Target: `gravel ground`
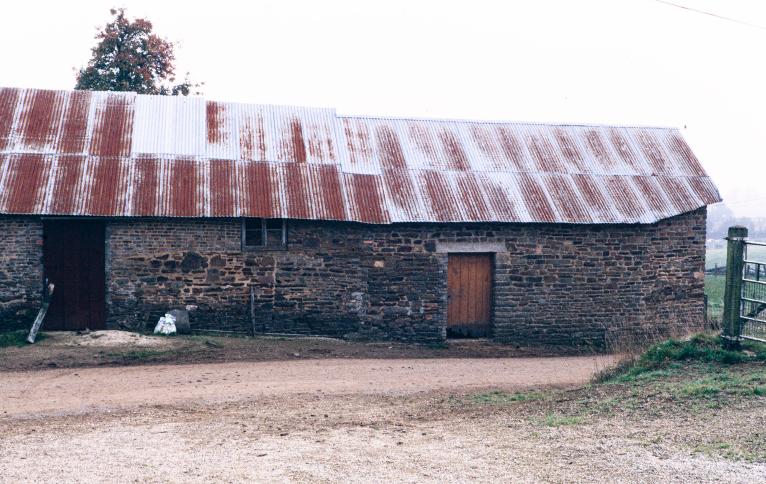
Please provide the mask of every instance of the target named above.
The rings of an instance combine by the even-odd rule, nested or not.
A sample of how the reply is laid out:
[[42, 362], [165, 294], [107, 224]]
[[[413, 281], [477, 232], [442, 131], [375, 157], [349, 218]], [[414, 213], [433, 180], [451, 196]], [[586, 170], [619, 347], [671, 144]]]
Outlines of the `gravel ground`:
[[[687, 408], [666, 405], [658, 414], [650, 407], [637, 413], [617, 410], [602, 414], [587, 412], [589, 389], [572, 389], [608, 363], [592, 357], [560, 358], [385, 360], [328, 360], [152, 366], [0, 373], [0, 482], [225, 482], [258, 481], [328, 482], [437, 482], [496, 481], [701, 482], [754, 482], [766, 480], [766, 465], [733, 460], [696, 450], [699, 443], [724, 442], [749, 424], [755, 433], [766, 425], [766, 406], [759, 401], [690, 413]], [[564, 387], [542, 401], [514, 401], [501, 404], [480, 403], [488, 391], [535, 392], [550, 386]], [[550, 418], [572, 414], [575, 406], [582, 418]]]
[[352, 482], [530, 482], [535, 481], [660, 482], [756, 482], [766, 480], [766, 466], [704, 456], [672, 442], [657, 441], [656, 434], [667, 431], [666, 422], [646, 422], [614, 417], [569, 426], [549, 427], [510, 406], [497, 408], [456, 403], [454, 395], [441, 392], [406, 396], [298, 395], [259, 398], [235, 403], [145, 408], [122, 412], [0, 422], [0, 481], [73, 482], [238, 482], [243, 481]]

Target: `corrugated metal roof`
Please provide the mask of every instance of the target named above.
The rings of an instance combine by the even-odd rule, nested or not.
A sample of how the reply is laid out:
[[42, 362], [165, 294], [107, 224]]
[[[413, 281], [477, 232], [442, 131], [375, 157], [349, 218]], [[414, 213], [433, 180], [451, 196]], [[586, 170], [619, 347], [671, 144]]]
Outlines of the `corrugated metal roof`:
[[265, 217], [355, 221], [367, 223], [446, 222], [650, 223], [720, 201], [720, 195], [678, 130], [665, 128], [554, 125], [514, 123], [373, 118], [337, 116], [334, 110], [215, 102], [193, 97], [166, 97], [118, 93], [0, 88], [0, 214], [202, 217]]

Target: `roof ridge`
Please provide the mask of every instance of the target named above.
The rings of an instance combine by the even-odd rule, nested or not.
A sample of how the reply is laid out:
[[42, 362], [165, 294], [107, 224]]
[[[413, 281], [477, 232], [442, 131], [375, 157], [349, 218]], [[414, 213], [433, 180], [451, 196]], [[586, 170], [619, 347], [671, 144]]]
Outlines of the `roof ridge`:
[[395, 116], [356, 115], [341, 114], [336, 117], [343, 119], [366, 119], [375, 120], [408, 121], [444, 122], [455, 123], [520, 125], [533, 126], [562, 127], [584, 127], [617, 128], [654, 129], [671, 130], [680, 131], [681, 128], [670, 126], [631, 124], [586, 123], [560, 122], [526, 121], [491, 119], [476, 119], [425, 117]]
[[[182, 100], [187, 99], [199, 99], [205, 102], [210, 102], [222, 104], [246, 106], [259, 106], [271, 108], [282, 108], [308, 110], [331, 111], [337, 119], [355, 119], [432, 122], [437, 123], [493, 124], [534, 126], [563, 127], [625, 128], [634, 129], [657, 129], [681, 131], [680, 127], [658, 125], [640, 124], [569, 122], [543, 121], [529, 121], [505, 119], [474, 119], [460, 118], [403, 116], [355, 114], [341, 114], [336, 107], [270, 103], [243, 102], [219, 100], [200, 95], [178, 96], [170, 96], [155, 94], [141, 94], [130, 91], [111, 91], [89, 90], [89, 92], [113, 95], [132, 95], [145, 97]], [[9, 87], [0, 86], [0, 89], [12, 89], [63, 92], [75, 92], [75, 90], [39, 88]]]

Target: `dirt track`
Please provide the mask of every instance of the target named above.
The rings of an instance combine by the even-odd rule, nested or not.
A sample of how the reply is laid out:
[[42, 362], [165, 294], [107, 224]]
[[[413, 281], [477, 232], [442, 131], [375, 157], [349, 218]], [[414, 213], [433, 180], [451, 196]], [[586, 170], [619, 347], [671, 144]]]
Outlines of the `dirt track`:
[[581, 390], [557, 392], [552, 400], [494, 404], [478, 404], [475, 395], [489, 395], [483, 388], [517, 391], [548, 385], [564, 386], [579, 384], [607, 363], [604, 358], [574, 357], [562, 358], [464, 359], [347, 359], [66, 369], [0, 373], [0, 482], [471, 482], [579, 482], [756, 482], [766, 480], [766, 465], [723, 459], [694, 450], [690, 443], [717, 445], [733, 439], [731, 422], [750, 422], [756, 430], [766, 422], [766, 411], [761, 406], [691, 414], [682, 412], [664, 417], [577, 413], [573, 421], [555, 420], [566, 417], [568, 404], [588, 408], [588, 395]]
[[441, 390], [465, 391], [478, 388], [522, 389], [545, 386], [564, 386], [582, 384], [594, 373], [608, 364], [609, 357], [564, 357], [548, 358], [381, 360], [362, 359], [358, 360], [337, 359], [271, 362], [241, 362], [231, 363], [43, 370], [34, 372], [0, 372], [0, 416], [6, 417], [82, 413], [112, 409], [125, 409], [145, 405], [212, 404], [260, 397], [296, 394], [312, 394], [403, 395]]

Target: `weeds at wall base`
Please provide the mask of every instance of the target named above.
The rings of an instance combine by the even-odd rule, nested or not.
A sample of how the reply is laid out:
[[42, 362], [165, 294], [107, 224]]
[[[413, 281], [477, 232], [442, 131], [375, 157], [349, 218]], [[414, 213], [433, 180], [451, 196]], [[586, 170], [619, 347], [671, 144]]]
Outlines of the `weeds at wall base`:
[[[21, 347], [30, 344], [26, 342], [29, 332], [26, 330], [14, 330], [16, 331], [0, 332], [0, 348], [7, 347]], [[38, 333], [36, 340], [38, 342], [46, 338], [45, 333]]]

